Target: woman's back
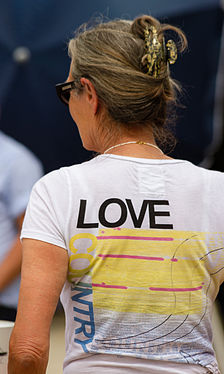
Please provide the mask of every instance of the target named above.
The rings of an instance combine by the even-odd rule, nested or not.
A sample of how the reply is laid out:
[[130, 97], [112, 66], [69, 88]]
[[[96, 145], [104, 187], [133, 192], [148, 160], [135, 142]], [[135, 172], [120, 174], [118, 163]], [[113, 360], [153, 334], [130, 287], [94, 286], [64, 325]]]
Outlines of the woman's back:
[[[66, 345], [65, 374], [78, 369], [84, 373], [87, 363], [92, 366], [95, 362], [98, 372], [103, 371], [105, 363], [120, 372], [122, 364], [125, 373], [125, 363], [128, 356], [133, 362], [133, 370], [137, 364], [136, 372], [145, 372], [152, 359], [187, 364], [195, 364], [204, 366], [216, 373], [216, 365], [213, 352], [210, 321], [211, 305], [224, 278], [224, 232], [220, 218], [223, 208], [221, 204], [221, 184], [224, 180], [224, 176], [220, 173], [199, 168], [186, 161], [180, 160], [155, 160], [112, 155], [101, 155], [89, 162], [56, 171], [43, 178], [34, 189], [29, 209], [33, 209], [32, 203], [39, 206], [39, 212], [34, 219], [28, 213], [23, 230], [23, 237], [30, 237], [55, 244], [68, 250], [69, 258], [68, 280], [65, 285], [61, 297], [66, 313]], [[101, 356], [91, 356], [87, 353], [101, 353]], [[50, 196], [51, 203], [46, 210], [46, 204]], [[78, 362], [78, 358], [87, 358]]]

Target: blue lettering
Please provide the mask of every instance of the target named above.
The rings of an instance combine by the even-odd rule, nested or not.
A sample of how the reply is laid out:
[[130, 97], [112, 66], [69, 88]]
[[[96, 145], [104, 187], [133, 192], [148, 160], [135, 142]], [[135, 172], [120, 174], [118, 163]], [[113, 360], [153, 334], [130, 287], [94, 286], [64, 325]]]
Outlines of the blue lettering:
[[82, 346], [84, 352], [87, 353], [89, 352], [86, 346], [88, 344], [92, 342], [92, 339], [87, 340], [83, 341], [82, 341], [78, 339], [74, 339], [74, 341]]
[[[83, 332], [85, 336], [89, 338], [93, 338], [95, 331], [95, 327], [92, 320], [91, 322], [90, 320], [90, 322], [82, 320], [76, 317], [74, 317], [74, 320], [80, 323], [81, 325], [80, 327], [75, 330], [76, 334]], [[91, 331], [89, 334], [86, 330], [86, 327], [84, 326], [90, 326], [91, 330]]]
[[92, 289], [85, 289], [80, 287], [76, 287], [72, 290], [78, 291], [82, 291], [81, 292], [73, 296], [72, 295], [72, 300], [75, 301], [77, 301], [81, 303], [81, 302], [83, 303], [85, 303], [81, 301], [83, 300], [78, 300], [81, 298], [85, 296], [87, 296], [91, 294], [92, 294]]
[[[77, 303], [79, 303], [79, 307], [74, 305], [73, 309], [75, 313], [74, 320], [80, 324], [80, 327], [77, 327], [75, 331], [76, 334], [82, 334], [82, 336], [87, 338], [89, 339], [83, 340], [82, 340], [75, 338], [75, 342], [81, 345], [84, 352], [88, 353], [87, 344], [91, 343], [93, 339], [95, 332], [94, 316], [93, 309], [92, 301], [90, 301], [83, 299], [86, 296], [88, 296], [92, 294], [92, 289], [88, 289], [76, 286], [73, 290], [76, 291], [80, 291], [79, 293], [73, 296], [72, 295], [72, 300]], [[88, 307], [88, 310], [84, 309], [82, 309], [81, 305], [84, 305]], [[89, 332], [87, 330], [88, 328]], [[83, 319], [82, 317], [83, 314]]]

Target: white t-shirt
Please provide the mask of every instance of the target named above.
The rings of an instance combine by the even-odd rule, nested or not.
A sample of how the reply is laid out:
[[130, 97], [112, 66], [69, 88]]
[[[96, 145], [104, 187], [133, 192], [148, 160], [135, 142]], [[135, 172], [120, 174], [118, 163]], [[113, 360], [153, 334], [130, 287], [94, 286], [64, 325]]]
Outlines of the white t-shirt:
[[64, 374], [70, 374], [75, 372], [86, 373], [95, 370], [99, 373], [146, 373], [153, 366], [174, 374], [173, 366], [178, 365], [177, 373], [188, 373], [186, 366], [193, 373], [210, 371], [215, 374], [219, 373], [212, 345], [211, 316], [213, 302], [224, 279], [224, 225], [223, 221], [224, 203], [223, 192], [224, 174], [197, 167], [189, 162], [181, 160], [154, 160], [111, 155], [101, 155], [88, 162], [55, 171], [42, 178], [33, 189], [22, 232], [22, 237], [46, 241], [68, 250], [69, 260], [68, 279], [65, 284], [61, 296], [66, 316], [66, 357], [64, 363]]

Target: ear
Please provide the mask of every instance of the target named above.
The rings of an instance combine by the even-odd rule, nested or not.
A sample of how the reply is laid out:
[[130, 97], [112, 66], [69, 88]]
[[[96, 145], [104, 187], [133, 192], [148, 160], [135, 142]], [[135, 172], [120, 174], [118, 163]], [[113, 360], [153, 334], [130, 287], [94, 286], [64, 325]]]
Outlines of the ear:
[[81, 78], [80, 81], [85, 91], [87, 100], [88, 102], [91, 106], [93, 110], [93, 113], [96, 114], [98, 110], [99, 106], [99, 101], [98, 96], [96, 92], [95, 88], [91, 81], [86, 78]]

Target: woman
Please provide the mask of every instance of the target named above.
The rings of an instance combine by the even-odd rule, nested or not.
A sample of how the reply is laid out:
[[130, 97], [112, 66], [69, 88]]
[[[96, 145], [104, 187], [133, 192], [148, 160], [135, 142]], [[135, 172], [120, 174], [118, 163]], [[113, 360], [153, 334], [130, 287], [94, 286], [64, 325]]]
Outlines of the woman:
[[64, 103], [68, 105], [72, 117], [77, 125], [84, 147], [100, 154], [91, 161], [52, 172], [40, 180], [33, 189], [22, 232], [23, 244], [22, 280], [18, 313], [10, 345], [9, 374], [45, 374], [48, 358], [50, 325], [60, 293], [66, 316], [66, 355], [64, 363], [64, 374], [89, 373], [219, 373], [213, 349], [210, 316], [213, 302], [224, 277], [223, 226], [220, 218], [224, 205], [221, 186], [224, 182], [223, 174], [202, 169], [182, 160], [175, 160], [165, 155], [156, 143], [169, 139], [166, 130], [167, 112], [176, 100], [177, 84], [170, 76], [169, 65], [175, 62], [177, 57], [176, 45], [173, 39], [167, 40], [165, 31], [170, 30], [178, 36], [178, 49], [183, 50], [187, 44], [184, 34], [177, 28], [164, 24], [149, 16], [142, 16], [132, 22], [119, 20], [97, 25], [89, 29], [82, 29], [69, 44], [71, 66], [67, 82], [57, 86], [57, 92]]

